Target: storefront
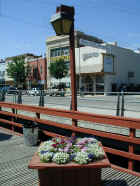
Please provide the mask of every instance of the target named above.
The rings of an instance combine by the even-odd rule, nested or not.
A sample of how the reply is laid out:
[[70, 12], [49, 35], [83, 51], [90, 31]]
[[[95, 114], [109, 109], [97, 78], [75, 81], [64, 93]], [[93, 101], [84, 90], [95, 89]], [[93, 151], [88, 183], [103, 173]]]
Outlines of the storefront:
[[[58, 60], [63, 59], [67, 64], [69, 68], [70, 63], [69, 46], [69, 40], [68, 36], [56, 36], [48, 38], [46, 43], [47, 45], [47, 54], [48, 54], [47, 58], [48, 66], [47, 81], [48, 87], [50, 87], [55, 86], [59, 84], [59, 81], [56, 79], [50, 76], [49, 71], [49, 64]], [[86, 77], [85, 73], [78, 74], [80, 73], [76, 70], [77, 89], [77, 91], [80, 90], [81, 87], [84, 86], [86, 91], [93, 91], [95, 86], [95, 80], [90, 74], [90, 72]], [[76, 62], [75, 60], [76, 65], [76, 69], [79, 62], [79, 57], [78, 58], [76, 57], [80, 55], [79, 54], [77, 50], [80, 50], [80, 47], [85, 46], [82, 44], [80, 44], [81, 37], [83, 39], [87, 39], [98, 43], [102, 43], [103, 41], [95, 37], [89, 36], [81, 32], [77, 31], [75, 31], [75, 52]], [[69, 72], [68, 76], [61, 79], [61, 83], [65, 83], [66, 88], [70, 88], [70, 74]], [[90, 78], [88, 83], [88, 75], [92, 77]], [[78, 68], [80, 68], [79, 66]]]
[[[95, 37], [89, 36], [81, 32], [75, 31], [75, 53], [76, 75], [76, 81], [77, 91], [80, 91], [81, 87], [84, 91], [92, 93], [97, 93], [101, 92], [105, 94], [108, 92], [112, 92], [114, 86], [115, 86], [115, 90], [119, 90], [119, 87], [123, 84], [129, 85], [131, 83], [138, 85], [140, 85], [140, 78], [139, 74], [140, 62], [139, 64], [140, 58], [140, 53], [136, 53], [136, 52], [129, 49], [119, 47], [116, 42], [111, 43], [103, 42], [102, 40]], [[47, 82], [49, 88], [51, 85], [59, 82], [51, 77], [49, 73], [49, 64], [54, 61], [56, 61], [60, 59], [64, 59], [69, 66], [70, 57], [69, 56], [69, 40], [68, 36], [55, 36], [48, 38], [46, 43], [47, 45], [47, 57], [48, 61]], [[68, 76], [64, 78], [61, 80], [69, 86], [70, 86], [70, 77]]]

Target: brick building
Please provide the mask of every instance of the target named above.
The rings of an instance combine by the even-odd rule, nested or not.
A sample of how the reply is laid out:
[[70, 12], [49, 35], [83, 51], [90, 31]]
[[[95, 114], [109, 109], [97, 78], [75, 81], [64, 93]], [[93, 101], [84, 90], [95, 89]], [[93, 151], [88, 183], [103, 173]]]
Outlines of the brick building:
[[30, 72], [27, 78], [27, 85], [28, 89], [35, 87], [37, 87], [45, 89], [47, 88], [46, 78], [47, 72], [47, 62], [46, 57], [42, 58], [43, 57], [39, 57], [39, 58], [27, 60], [27, 65], [29, 66], [29, 70]]

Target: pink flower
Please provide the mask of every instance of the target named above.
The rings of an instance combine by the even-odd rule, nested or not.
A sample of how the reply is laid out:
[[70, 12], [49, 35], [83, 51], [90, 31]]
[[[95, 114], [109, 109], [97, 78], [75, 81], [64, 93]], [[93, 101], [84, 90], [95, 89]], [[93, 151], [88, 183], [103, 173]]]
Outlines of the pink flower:
[[56, 148], [57, 146], [57, 144], [52, 144], [52, 146]]
[[87, 147], [83, 147], [81, 150], [82, 152], [86, 152], [88, 148]]

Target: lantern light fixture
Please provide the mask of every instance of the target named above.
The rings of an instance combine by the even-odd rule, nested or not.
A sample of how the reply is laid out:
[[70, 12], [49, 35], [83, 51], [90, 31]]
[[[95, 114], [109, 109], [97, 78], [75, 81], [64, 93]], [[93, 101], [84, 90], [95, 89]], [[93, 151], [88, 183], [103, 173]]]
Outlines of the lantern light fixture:
[[57, 13], [52, 16], [50, 21], [56, 33], [56, 35], [69, 35], [71, 31], [72, 23], [74, 22], [74, 18], [73, 14], [66, 9], [65, 11], [65, 6], [62, 5], [62, 6], [58, 8]]

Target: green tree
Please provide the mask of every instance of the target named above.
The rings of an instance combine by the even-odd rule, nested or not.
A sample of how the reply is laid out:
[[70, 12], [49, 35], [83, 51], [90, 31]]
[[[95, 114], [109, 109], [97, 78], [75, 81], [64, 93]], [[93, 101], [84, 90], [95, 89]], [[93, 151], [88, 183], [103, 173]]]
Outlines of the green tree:
[[51, 62], [49, 68], [50, 75], [55, 78], [60, 80], [61, 79], [66, 76], [67, 76], [69, 70], [68, 66], [64, 60], [63, 59], [59, 59], [59, 60], [55, 62]]
[[16, 87], [17, 85], [17, 87], [24, 83], [26, 78], [27, 72], [25, 65], [25, 58], [21, 56], [22, 57], [14, 57], [11, 62], [8, 63], [7, 73], [8, 77], [12, 78], [14, 81]]

